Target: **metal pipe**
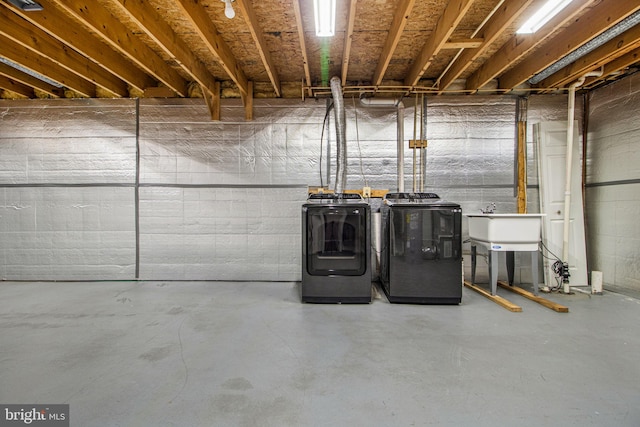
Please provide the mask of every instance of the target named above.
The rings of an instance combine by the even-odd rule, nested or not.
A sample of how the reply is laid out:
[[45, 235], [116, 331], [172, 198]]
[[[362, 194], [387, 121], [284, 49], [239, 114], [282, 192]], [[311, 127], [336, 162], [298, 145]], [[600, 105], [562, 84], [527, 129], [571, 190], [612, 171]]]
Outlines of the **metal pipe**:
[[336, 178], [334, 190], [337, 193], [343, 193], [346, 186], [347, 178], [347, 161], [346, 138], [346, 115], [341, 84], [341, 79], [337, 76], [333, 76], [330, 81], [331, 90], [334, 102], [334, 112], [336, 123], [336, 144], [337, 148], [336, 155]]

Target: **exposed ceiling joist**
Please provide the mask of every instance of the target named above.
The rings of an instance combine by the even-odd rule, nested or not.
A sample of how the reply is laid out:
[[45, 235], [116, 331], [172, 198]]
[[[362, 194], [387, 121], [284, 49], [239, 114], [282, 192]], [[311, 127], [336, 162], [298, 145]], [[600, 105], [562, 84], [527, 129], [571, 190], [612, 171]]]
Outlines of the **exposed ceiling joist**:
[[6, 37], [0, 34], [0, 55], [28, 69], [47, 77], [63, 86], [72, 90], [85, 97], [96, 97], [95, 85], [67, 70], [49, 59], [34, 52]]
[[[251, 105], [255, 97], [299, 97], [326, 97], [329, 89], [311, 83], [328, 84], [327, 74], [340, 76], [346, 94], [366, 92], [376, 97], [397, 96], [409, 93], [502, 93], [515, 89], [545, 92], [536, 82], [561, 87], [585, 70], [603, 66], [604, 75], [581, 86], [588, 90], [634, 72], [640, 64], [633, 35], [636, 13], [608, 35], [619, 39], [589, 54], [591, 47], [602, 32], [640, 6], [639, 1], [603, 0], [573, 1], [533, 35], [515, 34], [518, 26], [547, 0], [340, 0], [335, 36], [317, 40], [313, 30], [314, 16], [311, 0], [235, 0], [236, 19], [226, 19], [218, 13], [223, 7], [219, 0], [40, 0], [43, 10], [27, 13], [4, 0], [0, 0], [0, 32], [14, 44], [1, 47], [21, 73], [38, 72], [45, 83], [60, 82], [64, 89], [42, 88], [37, 79], [4, 75], [3, 83], [34, 97], [43, 96], [43, 90], [52, 96], [79, 97], [93, 96], [200, 97], [202, 92], [215, 117], [222, 98], [241, 96], [244, 106]], [[14, 98], [24, 96], [5, 88], [0, 97]], [[34, 91], [25, 90], [13, 82], [31, 87]], [[422, 87], [421, 80], [437, 83]], [[487, 83], [498, 80], [499, 88]], [[456, 83], [465, 80], [463, 88]]]
[[150, 37], [169, 55], [176, 60], [181, 67], [185, 71], [205, 90], [212, 91], [215, 85], [216, 80], [203, 63], [186, 44], [182, 39], [178, 37], [170, 26], [148, 2], [144, 0], [118, 0], [113, 3], [120, 6], [122, 11], [127, 13], [130, 18]]
[[[60, 97], [64, 95], [63, 90], [39, 79], [14, 68], [4, 63], [0, 63], [0, 75], [1, 75], [11, 80], [34, 89], [37, 89], [55, 98]], [[10, 90], [10, 88], [4, 88]]]
[[506, 72], [500, 78], [499, 88], [513, 88], [525, 82], [532, 76], [538, 73], [590, 40], [613, 26], [628, 16], [640, 9], [640, 3], [634, 1], [602, 0], [583, 16], [568, 27], [558, 36], [545, 43], [541, 50], [542, 54], [529, 56], [517, 65]]
[[0, 88], [10, 91], [19, 95], [26, 98], [31, 98], [35, 97], [35, 92], [31, 87], [19, 82], [13, 80], [5, 76], [0, 74]]
[[391, 26], [375, 70], [371, 81], [373, 86], [377, 86], [381, 84], [385, 73], [401, 37], [415, 3], [415, 0], [400, 0], [400, 2], [396, 9]]
[[60, 66], [106, 90], [116, 97], [127, 97], [129, 92], [126, 83], [76, 51], [68, 48], [62, 43], [40, 29], [31, 25], [26, 21], [4, 7], [0, 7], [0, 33], [28, 49], [47, 58]]
[[[161, 58], [106, 9], [101, 6], [96, 2], [89, 2], [78, 0], [55, 1], [59, 6], [79, 20], [93, 31], [100, 35], [104, 41], [146, 72], [182, 96], [187, 96], [187, 90], [188, 82], [184, 79]], [[54, 0], [45, 0], [41, 2], [45, 8], [48, 15], [50, 9], [54, 8]]]
[[434, 58], [439, 52], [450, 38], [452, 33], [466, 14], [472, 5], [474, 0], [452, 0], [448, 2], [443, 14], [440, 17], [433, 32], [414, 61], [408, 74], [405, 78], [404, 82], [406, 86], [415, 86], [431, 64]]
[[439, 82], [439, 89], [444, 90], [468, 68], [476, 59], [482, 55], [509, 26], [529, 7], [534, 0], [513, 0], [504, 2], [479, 31], [478, 35], [483, 41], [482, 45], [476, 48], [464, 50], [459, 57], [456, 58], [453, 64], [442, 77]]
[[620, 57], [640, 47], [640, 26], [635, 26], [624, 33], [581, 57], [570, 65], [553, 74], [539, 83], [539, 87], [562, 87], [581, 77], [588, 72], [602, 67], [613, 59]]
[[[511, 37], [492, 57], [479, 67], [466, 81], [466, 89], [471, 91], [480, 89], [492, 80], [500, 75], [511, 66], [532, 51], [541, 40], [539, 36], [532, 34], [528, 34], [520, 35], [516, 34]], [[591, 0], [583, 2], [572, 2], [546, 24], [538, 31], [542, 34], [551, 34], [574, 19], [586, 8], [597, 0]]]
[[348, 69], [349, 65], [355, 20], [356, 12], [357, 0], [350, 0], [349, 6], [349, 10], [347, 20], [347, 27], [345, 36], [343, 52], [342, 59], [341, 78], [342, 86], [345, 86], [347, 82]]
[[21, 17], [60, 42], [92, 60], [134, 88], [142, 91], [146, 87], [156, 85], [155, 81], [142, 71], [135, 67], [128, 61], [80, 25], [69, 25], [69, 18], [47, 1], [43, 0], [42, 3], [47, 7], [46, 14], [40, 13], [26, 12], [12, 7], [12, 11]]
[[[245, 18], [249, 31], [255, 43], [256, 48], [261, 58], [267, 74], [277, 97], [281, 97], [281, 84], [277, 69], [268, 48], [258, 19], [249, 0], [235, 0], [238, 7]], [[182, 4], [185, 1], [181, 0]]]
[[307, 49], [306, 48], [304, 27], [303, 26], [302, 17], [299, 0], [292, 0], [297, 30], [302, 57], [303, 67], [305, 76], [304, 77], [305, 82], [306, 80], [306, 85], [309, 89], [308, 93], [311, 95], [311, 77], [309, 65]]
[[[158, 22], [154, 19], [149, 20], [149, 7], [143, 0], [128, 2], [124, 0], [118, 0], [121, 4], [125, 5], [130, 13], [136, 15], [136, 19], [159, 44], [163, 45], [167, 52], [175, 57], [183, 66], [202, 85], [208, 88], [213, 88], [213, 78], [200, 61], [192, 55], [187, 46], [182, 43], [176, 36], [170, 38], [166, 36], [174, 31], [167, 24]], [[242, 95], [246, 96], [249, 91], [247, 79], [230, 50], [207, 15], [206, 11], [202, 5], [191, 0], [177, 0], [177, 2], [210, 52], [214, 54], [227, 74], [238, 87]]]

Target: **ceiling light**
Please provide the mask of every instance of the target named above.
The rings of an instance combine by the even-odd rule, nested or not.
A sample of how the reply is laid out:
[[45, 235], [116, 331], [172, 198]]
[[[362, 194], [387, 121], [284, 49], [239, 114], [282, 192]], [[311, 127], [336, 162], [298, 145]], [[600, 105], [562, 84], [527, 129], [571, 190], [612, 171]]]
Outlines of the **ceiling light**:
[[43, 7], [38, 3], [32, 0], [9, 0], [10, 3], [24, 11], [39, 11], [43, 10]]
[[336, 0], [314, 0], [314, 9], [315, 17], [316, 35], [320, 37], [329, 37], [335, 35], [336, 4]]
[[530, 34], [534, 33], [538, 30], [569, 4], [573, 0], [548, 0], [537, 12], [518, 29], [517, 34]]
[[232, 1], [236, 1], [234, 0], [220, 0], [225, 3], [225, 16], [230, 19], [233, 19], [236, 15], [234, 10], [232, 6]]

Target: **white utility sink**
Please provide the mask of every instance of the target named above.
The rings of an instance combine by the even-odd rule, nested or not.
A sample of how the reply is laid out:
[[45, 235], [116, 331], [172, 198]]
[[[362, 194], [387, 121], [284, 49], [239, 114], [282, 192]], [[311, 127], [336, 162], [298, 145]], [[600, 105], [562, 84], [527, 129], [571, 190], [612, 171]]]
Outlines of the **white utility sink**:
[[545, 214], [512, 214], [481, 213], [477, 214], [464, 214], [468, 217], [469, 223], [469, 235], [472, 240], [483, 246], [493, 251], [537, 251], [540, 240], [541, 226], [541, 221]]

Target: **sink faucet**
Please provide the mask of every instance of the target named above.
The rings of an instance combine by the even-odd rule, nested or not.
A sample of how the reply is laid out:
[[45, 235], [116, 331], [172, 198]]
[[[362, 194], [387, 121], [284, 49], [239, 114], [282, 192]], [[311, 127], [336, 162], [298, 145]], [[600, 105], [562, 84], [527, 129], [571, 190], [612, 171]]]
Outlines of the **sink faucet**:
[[496, 208], [496, 204], [494, 203], [490, 203], [486, 208], [481, 210], [482, 213], [485, 214], [493, 214]]

